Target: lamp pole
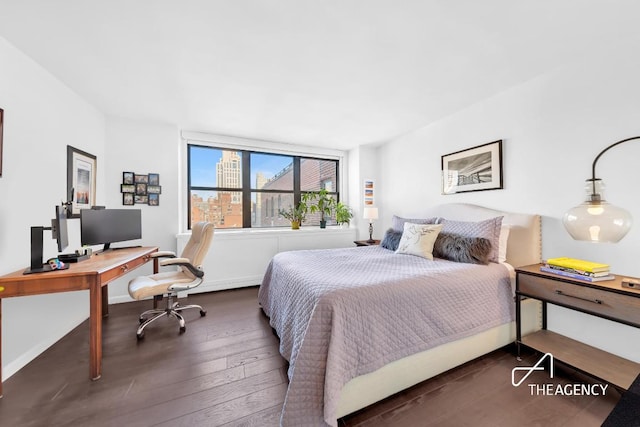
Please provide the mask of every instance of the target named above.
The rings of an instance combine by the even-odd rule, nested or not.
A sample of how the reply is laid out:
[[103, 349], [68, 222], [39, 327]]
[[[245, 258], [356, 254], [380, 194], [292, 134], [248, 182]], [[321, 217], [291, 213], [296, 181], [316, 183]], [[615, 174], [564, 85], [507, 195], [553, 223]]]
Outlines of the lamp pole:
[[596, 166], [598, 161], [603, 154], [613, 148], [621, 144], [629, 141], [634, 140], [640, 139], [640, 136], [634, 136], [636, 137], [627, 138], [612, 144], [600, 152], [595, 158], [592, 165], [592, 176], [591, 180], [592, 188], [592, 201], [600, 201], [600, 194], [596, 192], [596, 181], [601, 180], [598, 178], [596, 178]]

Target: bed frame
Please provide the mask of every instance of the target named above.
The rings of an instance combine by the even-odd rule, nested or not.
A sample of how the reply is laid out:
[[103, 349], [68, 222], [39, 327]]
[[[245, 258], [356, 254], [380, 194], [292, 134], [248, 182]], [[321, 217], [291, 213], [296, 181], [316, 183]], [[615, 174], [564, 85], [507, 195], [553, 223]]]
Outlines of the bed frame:
[[[405, 389], [515, 341], [515, 321], [491, 329], [482, 333], [449, 343], [394, 361], [371, 373], [354, 378], [343, 387], [336, 417], [339, 418], [363, 408]], [[499, 211], [475, 205], [454, 203], [437, 206], [425, 212], [423, 217], [436, 216], [452, 220], [467, 221], [478, 221], [503, 216], [503, 224], [510, 225], [510, 231], [507, 248], [507, 261], [514, 281], [515, 277], [514, 267], [537, 263], [541, 261], [541, 220], [539, 215], [522, 214]], [[526, 334], [540, 329], [540, 303], [534, 300], [524, 300], [522, 307], [523, 333]]]

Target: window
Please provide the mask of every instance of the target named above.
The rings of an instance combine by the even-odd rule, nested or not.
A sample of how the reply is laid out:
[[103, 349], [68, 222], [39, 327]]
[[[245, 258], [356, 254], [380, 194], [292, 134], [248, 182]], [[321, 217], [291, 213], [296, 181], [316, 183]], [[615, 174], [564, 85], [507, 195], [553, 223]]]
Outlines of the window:
[[[326, 189], [334, 199], [339, 200], [338, 183], [338, 160], [319, 159], [307, 157], [241, 150], [234, 150], [188, 144], [188, 157], [189, 225], [199, 221], [208, 221], [214, 223], [217, 228], [253, 228], [289, 226], [289, 221], [279, 215], [279, 210], [285, 210], [299, 202], [302, 194]], [[319, 215], [309, 215], [304, 224], [316, 226], [319, 222]]]

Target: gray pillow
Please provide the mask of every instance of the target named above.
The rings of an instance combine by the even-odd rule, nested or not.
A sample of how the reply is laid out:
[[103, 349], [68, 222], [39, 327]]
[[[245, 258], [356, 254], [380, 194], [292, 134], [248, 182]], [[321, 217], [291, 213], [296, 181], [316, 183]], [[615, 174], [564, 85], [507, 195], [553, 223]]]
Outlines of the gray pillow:
[[438, 219], [437, 217], [426, 218], [418, 219], [414, 219], [404, 218], [394, 215], [392, 218], [392, 229], [396, 231], [402, 232], [404, 229], [404, 224], [407, 222], [417, 224], [436, 224]]
[[488, 239], [492, 245], [489, 257], [489, 262], [499, 262], [499, 256], [498, 252], [499, 248], [499, 241], [503, 216], [501, 216], [478, 222], [455, 221], [443, 219], [441, 221], [444, 225], [442, 232], [461, 235], [467, 237], [480, 237]]
[[386, 232], [380, 244], [381, 247], [394, 251], [398, 250], [397, 249], [403, 233], [402, 231], [397, 231], [390, 227]]
[[488, 239], [479, 237], [468, 237], [445, 232], [441, 232], [438, 236], [434, 244], [433, 253], [435, 257], [457, 262], [465, 263], [482, 264], [487, 265], [489, 262], [489, 258], [492, 248], [491, 242]]

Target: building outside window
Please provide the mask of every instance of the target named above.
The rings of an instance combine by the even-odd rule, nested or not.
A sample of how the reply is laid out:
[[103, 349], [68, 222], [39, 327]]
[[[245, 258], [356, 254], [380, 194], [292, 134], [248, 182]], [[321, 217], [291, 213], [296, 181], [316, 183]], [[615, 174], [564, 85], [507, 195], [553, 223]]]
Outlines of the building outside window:
[[[189, 226], [199, 221], [210, 221], [218, 228], [256, 228], [289, 226], [289, 221], [279, 216], [279, 210], [285, 210], [299, 202], [302, 193], [318, 191], [323, 188], [327, 189], [332, 197], [339, 201], [338, 182], [338, 160], [324, 159], [240, 150], [233, 150], [189, 144], [188, 151]], [[319, 215], [309, 215], [304, 225], [319, 225]]]

